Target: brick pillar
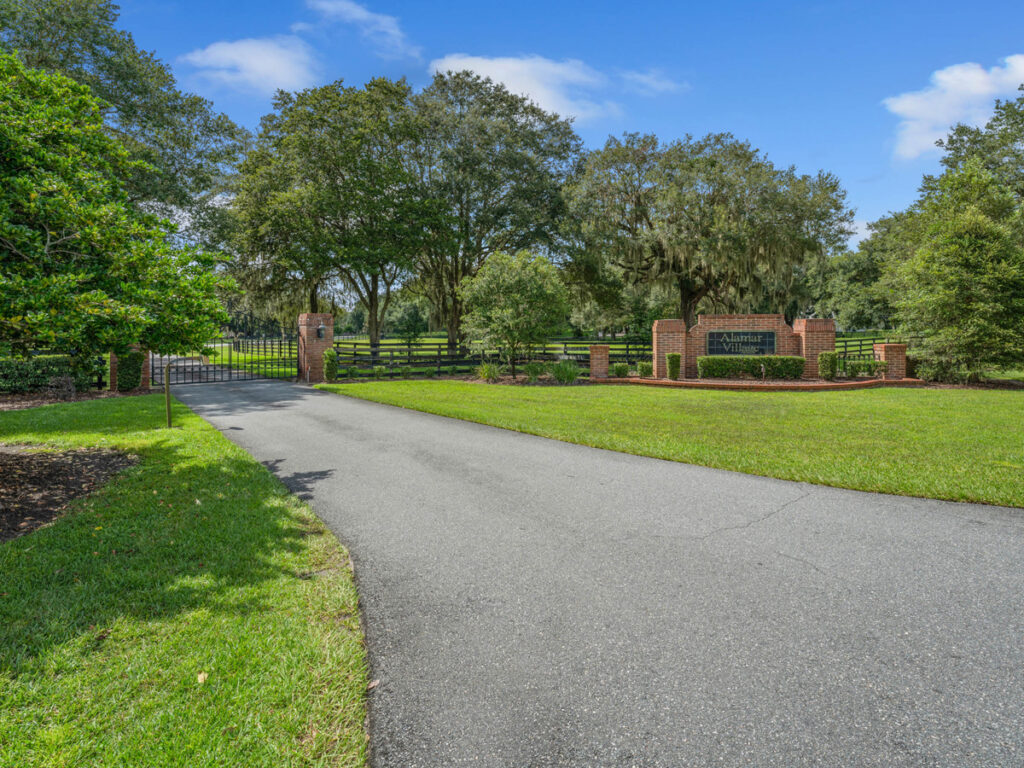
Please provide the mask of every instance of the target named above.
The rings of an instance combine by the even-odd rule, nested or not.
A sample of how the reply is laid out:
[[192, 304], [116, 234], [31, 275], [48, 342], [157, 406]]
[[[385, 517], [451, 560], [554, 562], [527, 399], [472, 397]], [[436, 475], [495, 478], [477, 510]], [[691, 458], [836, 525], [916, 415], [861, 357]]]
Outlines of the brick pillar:
[[[299, 362], [299, 380], [309, 383], [320, 383], [324, 381], [323, 364], [323, 352], [333, 345], [333, 315], [325, 313], [304, 313], [299, 316], [298, 322], [299, 330], [298, 346]], [[323, 325], [322, 336], [318, 334], [318, 329]]]
[[[146, 390], [150, 388], [151, 384], [151, 356], [149, 351], [142, 351], [143, 359], [141, 367], [139, 389]], [[109, 359], [108, 378], [110, 391], [117, 391], [118, 373], [118, 356], [113, 352], [109, 352]], [[140, 351], [139, 345], [131, 345], [130, 349], [133, 351]]]
[[149, 350], [142, 351], [143, 359], [141, 369], [140, 383], [139, 387], [143, 390], [148, 390], [151, 385], [151, 354]]
[[685, 323], [682, 319], [661, 319], [654, 322], [652, 332], [652, 350], [654, 369], [654, 377], [660, 379], [667, 378], [667, 365], [665, 355], [671, 353], [679, 353], [681, 357], [680, 376], [685, 376], [686, 366], [686, 345], [687, 331]]
[[589, 347], [590, 357], [590, 379], [600, 379], [608, 378], [610, 345], [592, 345]]
[[876, 343], [873, 347], [875, 359], [886, 363], [883, 375], [883, 379], [901, 379], [906, 378], [906, 344], [898, 344]]
[[819, 378], [818, 356], [821, 351], [834, 351], [836, 334], [835, 321], [829, 318], [794, 319], [793, 328], [794, 332], [800, 340], [800, 356], [805, 357], [804, 378]]

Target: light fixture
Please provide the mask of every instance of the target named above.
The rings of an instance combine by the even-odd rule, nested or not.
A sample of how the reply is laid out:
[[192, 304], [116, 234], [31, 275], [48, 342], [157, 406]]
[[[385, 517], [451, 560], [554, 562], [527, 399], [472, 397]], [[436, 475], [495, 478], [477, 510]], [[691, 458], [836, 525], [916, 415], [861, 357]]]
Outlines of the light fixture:
[[326, 327], [322, 321], [317, 328], [317, 338], [320, 339], [324, 338], [324, 333]]

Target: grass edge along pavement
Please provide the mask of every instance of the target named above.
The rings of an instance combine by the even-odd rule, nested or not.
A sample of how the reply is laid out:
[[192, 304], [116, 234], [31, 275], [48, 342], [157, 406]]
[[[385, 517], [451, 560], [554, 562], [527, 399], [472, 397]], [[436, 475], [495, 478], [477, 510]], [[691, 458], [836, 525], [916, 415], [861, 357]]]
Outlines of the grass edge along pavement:
[[748, 392], [603, 386], [555, 387], [504, 386], [462, 381], [396, 381], [318, 385], [321, 389], [343, 395], [604, 449], [783, 479], [873, 492], [1024, 507], [1024, 393], [1015, 391], [913, 388], [886, 388], [839, 392]]
[[139, 456], [141, 461], [89, 496], [77, 499], [54, 524], [0, 545], [0, 765], [37, 766], [120, 765], [173, 766], [365, 766], [366, 754], [365, 709], [367, 669], [355, 587], [345, 550], [305, 504], [290, 494], [269, 471], [182, 405], [174, 403], [175, 430], [162, 429], [162, 396], [94, 400], [0, 413], [0, 441], [65, 449], [90, 446], [119, 449]]

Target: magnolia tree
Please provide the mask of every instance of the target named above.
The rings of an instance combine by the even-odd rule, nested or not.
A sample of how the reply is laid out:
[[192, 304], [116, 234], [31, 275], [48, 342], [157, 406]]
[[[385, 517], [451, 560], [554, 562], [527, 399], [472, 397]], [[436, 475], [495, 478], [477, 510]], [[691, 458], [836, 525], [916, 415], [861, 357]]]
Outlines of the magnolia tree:
[[15, 56], [0, 54], [0, 231], [0, 344], [16, 354], [40, 347], [83, 355], [113, 350], [120, 352], [135, 343], [162, 353], [184, 352], [202, 346], [214, 333], [225, 317], [215, 291], [224, 284], [214, 273], [215, 257], [200, 250], [175, 247], [168, 237], [169, 225], [130, 205], [126, 181], [138, 168], [123, 146], [105, 130], [100, 102], [84, 87], [65, 77], [25, 68]]
[[546, 340], [564, 325], [569, 311], [567, 290], [562, 283], [557, 269], [543, 256], [522, 252], [515, 255], [500, 253], [492, 255], [474, 277], [464, 280], [458, 292], [468, 311], [465, 320], [468, 331], [489, 347], [497, 348], [501, 357], [511, 368], [512, 376], [516, 375], [515, 362], [524, 352]]

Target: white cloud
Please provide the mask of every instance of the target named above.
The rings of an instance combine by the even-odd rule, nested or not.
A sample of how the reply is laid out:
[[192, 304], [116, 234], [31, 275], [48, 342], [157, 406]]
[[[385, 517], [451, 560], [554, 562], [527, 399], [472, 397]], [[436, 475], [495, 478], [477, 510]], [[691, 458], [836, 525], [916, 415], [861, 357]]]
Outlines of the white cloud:
[[621, 73], [621, 78], [628, 87], [645, 95], [655, 95], [689, 89], [688, 83], [682, 82], [676, 82], [664, 74], [661, 70], [653, 68], [645, 71], [628, 70]]
[[364, 6], [350, 0], [307, 0], [307, 6], [321, 14], [326, 18], [352, 24], [358, 28], [362, 36], [371, 42], [382, 56], [392, 58], [407, 56], [418, 58], [422, 52], [419, 47], [410, 44], [401, 28], [397, 17], [373, 12]]
[[852, 224], [853, 233], [851, 235], [848, 242], [851, 249], [856, 249], [860, 242], [870, 236], [872, 233], [869, 227], [870, 222], [863, 220], [855, 220]]
[[546, 110], [555, 112], [562, 116], [585, 120], [619, 112], [618, 104], [608, 101], [598, 102], [592, 99], [592, 92], [606, 85], [607, 77], [577, 59], [557, 61], [537, 55], [514, 57], [485, 57], [462, 54], [450, 54], [430, 62], [429, 68], [432, 73], [451, 71], [469, 70], [503, 84], [512, 92], [526, 96]]
[[995, 66], [987, 70], [977, 63], [956, 64], [937, 71], [930, 76], [930, 87], [884, 99], [883, 103], [888, 110], [901, 118], [895, 150], [896, 156], [903, 159], [911, 159], [936, 149], [934, 145], [936, 141], [945, 137], [952, 125], [961, 122], [976, 125], [983, 124], [992, 113], [994, 98], [1002, 96], [1010, 96], [1024, 80], [1024, 55], [1019, 54], [1005, 58], [1002, 66]]
[[305, 42], [294, 36], [282, 35], [268, 38], [254, 38], [216, 42], [204, 48], [195, 50], [180, 57], [180, 61], [198, 67], [198, 76], [216, 83], [266, 96], [271, 95], [278, 89], [295, 90], [309, 87], [315, 80], [313, 52]]

